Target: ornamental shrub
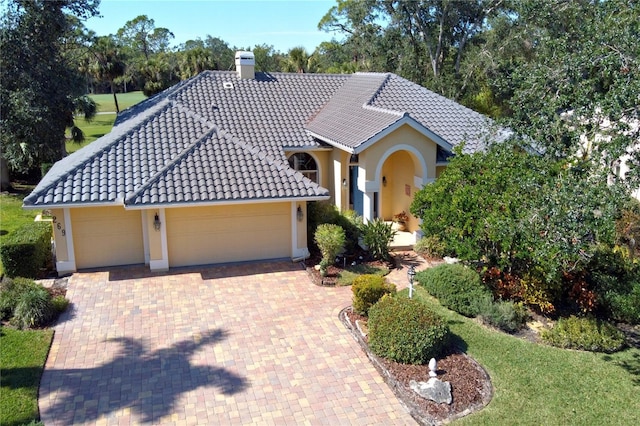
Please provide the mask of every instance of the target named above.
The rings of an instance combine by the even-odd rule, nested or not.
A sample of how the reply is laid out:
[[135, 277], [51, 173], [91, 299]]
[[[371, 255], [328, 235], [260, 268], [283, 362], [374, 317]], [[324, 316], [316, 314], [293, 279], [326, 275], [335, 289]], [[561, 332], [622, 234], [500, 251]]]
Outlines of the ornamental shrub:
[[442, 258], [446, 253], [446, 248], [444, 243], [440, 239], [437, 235], [431, 235], [431, 236], [420, 238], [416, 243], [414, 247], [414, 251], [420, 255], [427, 258]]
[[16, 306], [17, 306], [21, 296], [29, 290], [40, 286], [31, 279], [23, 278], [6, 278], [6, 276], [0, 285], [0, 319], [7, 320], [13, 316]]
[[632, 289], [629, 293], [624, 294], [613, 292], [605, 294], [603, 298], [603, 304], [605, 305], [608, 312], [608, 316], [612, 319], [632, 324], [640, 324], [640, 281], [634, 283]]
[[364, 244], [368, 247], [368, 251], [374, 259], [388, 259], [389, 257], [390, 244], [393, 240], [394, 236], [396, 232], [392, 229], [392, 225], [385, 223], [381, 218], [377, 218], [363, 225], [362, 230]]
[[625, 341], [624, 334], [610, 323], [590, 317], [580, 317], [573, 316], [566, 318], [560, 318], [553, 328], [542, 333], [542, 339], [546, 342], [556, 347], [589, 351], [596, 352], [605, 352], [609, 353], [621, 350], [625, 345]]
[[521, 329], [526, 323], [528, 316], [526, 310], [521, 304], [517, 304], [510, 301], [498, 301], [494, 302], [490, 296], [477, 300], [478, 316], [484, 323], [500, 329], [508, 333], [512, 333]]
[[377, 355], [397, 362], [409, 364], [425, 364], [431, 359], [440, 355], [449, 342], [450, 332], [448, 326], [442, 318], [429, 309], [427, 305], [417, 299], [410, 299], [403, 297], [394, 297], [386, 295], [369, 310], [368, 330], [369, 344], [371, 350]]
[[444, 264], [419, 272], [416, 277], [420, 284], [425, 287], [428, 292], [439, 300], [442, 305], [463, 315], [470, 317], [475, 317], [478, 313], [478, 305], [477, 300], [491, 296], [491, 292], [482, 284], [479, 274], [475, 271], [469, 268], [459, 264]]
[[38, 327], [44, 325], [53, 319], [55, 314], [54, 308], [51, 302], [51, 297], [48, 291], [43, 286], [37, 286], [33, 287], [29, 287], [25, 292], [20, 295], [18, 302], [15, 308], [11, 322], [20, 329], [32, 327]]
[[353, 307], [356, 312], [362, 315], [368, 315], [369, 309], [385, 295], [388, 294], [396, 294], [396, 288], [395, 284], [387, 283], [384, 277], [372, 274], [364, 274], [355, 278], [352, 285], [353, 301]]
[[61, 314], [66, 311], [69, 305], [70, 301], [63, 296], [59, 295], [54, 297], [51, 300], [52, 306], [56, 314]]
[[52, 230], [50, 222], [35, 222], [26, 224], [19, 228], [7, 238], [5, 239], [0, 247], [0, 256], [5, 274], [9, 277], [19, 277], [36, 278], [42, 268], [52, 261], [51, 240]]
[[344, 231], [340, 226], [332, 224], [322, 224], [318, 226], [315, 235], [315, 240], [322, 254], [322, 260], [325, 267], [331, 264], [339, 253], [344, 249], [345, 239], [345, 235]]

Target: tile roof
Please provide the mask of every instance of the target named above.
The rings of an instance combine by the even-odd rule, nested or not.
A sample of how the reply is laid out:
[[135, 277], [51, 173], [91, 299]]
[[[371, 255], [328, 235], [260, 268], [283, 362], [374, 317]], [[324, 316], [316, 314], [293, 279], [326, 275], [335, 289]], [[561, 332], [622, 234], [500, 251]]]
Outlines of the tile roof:
[[349, 75], [257, 73], [255, 79], [239, 79], [235, 72], [206, 71], [120, 113], [111, 132], [84, 148], [57, 162], [24, 202], [25, 206], [42, 207], [104, 203], [118, 203], [133, 206], [185, 203], [242, 201], [293, 198], [309, 199], [327, 197], [330, 192], [290, 169], [284, 151], [293, 148], [317, 148], [331, 144], [347, 150], [360, 146], [391, 126], [409, 117], [453, 146], [467, 140], [466, 150], [482, 149], [483, 145], [478, 133], [490, 123], [485, 117], [393, 74], [361, 73]]

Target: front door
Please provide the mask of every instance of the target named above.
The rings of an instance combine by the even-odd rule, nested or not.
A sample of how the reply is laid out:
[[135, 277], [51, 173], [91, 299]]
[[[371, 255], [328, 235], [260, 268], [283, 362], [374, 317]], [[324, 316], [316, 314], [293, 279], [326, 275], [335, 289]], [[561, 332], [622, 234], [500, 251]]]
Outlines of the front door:
[[350, 184], [349, 199], [349, 203], [351, 207], [358, 215], [363, 216], [363, 192], [358, 189], [358, 166], [349, 166], [350, 178]]

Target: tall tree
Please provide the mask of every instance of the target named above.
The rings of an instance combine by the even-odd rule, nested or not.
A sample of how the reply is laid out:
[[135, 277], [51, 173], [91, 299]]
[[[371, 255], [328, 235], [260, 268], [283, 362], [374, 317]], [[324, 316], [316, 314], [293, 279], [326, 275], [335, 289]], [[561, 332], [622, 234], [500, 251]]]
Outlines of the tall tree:
[[111, 36], [101, 36], [96, 39], [91, 48], [90, 55], [91, 64], [89, 67], [95, 78], [100, 81], [105, 81], [109, 83], [111, 91], [113, 95], [116, 111], [119, 114], [119, 107], [116, 94], [115, 83], [116, 79], [124, 76], [126, 68], [124, 56], [121, 51], [121, 47], [118, 45], [116, 40]]
[[3, 16], [0, 31], [0, 99], [2, 106], [0, 110], [2, 154], [13, 170], [26, 171], [42, 164], [56, 161], [65, 155], [65, 131], [77, 105], [74, 101], [83, 94], [85, 86], [82, 76], [63, 53], [63, 43], [71, 30], [73, 22], [66, 13], [83, 19], [97, 14], [98, 0], [10, 0]]

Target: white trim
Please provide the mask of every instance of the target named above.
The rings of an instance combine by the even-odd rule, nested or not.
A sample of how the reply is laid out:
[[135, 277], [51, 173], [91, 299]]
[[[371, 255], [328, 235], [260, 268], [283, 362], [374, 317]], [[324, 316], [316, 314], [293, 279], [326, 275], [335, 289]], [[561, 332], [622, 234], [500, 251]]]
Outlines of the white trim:
[[343, 211], [343, 192], [342, 179], [343, 181], [342, 172], [342, 162], [338, 159], [333, 158], [333, 181], [334, 179], [333, 186], [334, 203], [339, 211]]
[[298, 202], [291, 202], [291, 220], [290, 218], [291, 226], [291, 242], [290, 240], [291, 248], [292, 258], [299, 257], [296, 255], [297, 249], [297, 234], [298, 234], [297, 230], [298, 226], [297, 215], [297, 210]]
[[[61, 262], [63, 267], [67, 268], [67, 264], [70, 269], [65, 269], [65, 271], [74, 272], [77, 270], [76, 264], [74, 243], [73, 242], [73, 233], [70, 210], [69, 208], [64, 208], [63, 210], [65, 225], [65, 235], [67, 246], [67, 252], [68, 258], [67, 262]], [[60, 274], [60, 271], [56, 264], [56, 268]]]
[[169, 270], [169, 266], [168, 261], [167, 259], [162, 259], [160, 260], [151, 260], [149, 263], [149, 267], [151, 271], [158, 272], [165, 272]]
[[283, 147], [283, 151], [286, 153], [294, 153], [312, 151], [319, 152], [328, 151], [332, 151], [334, 147], [314, 146], [307, 146], [305, 147]]
[[319, 196], [299, 198], [294, 197], [261, 199], [249, 200], [219, 201], [214, 201], [200, 202], [198, 201], [182, 203], [168, 203], [152, 204], [130, 205], [123, 205], [126, 210], [156, 209], [171, 208], [183, 208], [216, 206], [263, 203], [272, 203], [298, 201], [298, 202], [307, 201], [318, 201], [331, 199], [329, 194], [325, 196]]
[[65, 261], [57, 261], [56, 264], [56, 270], [59, 276], [64, 275], [70, 274], [76, 272], [76, 267], [75, 262]]
[[337, 148], [345, 151], [352, 154], [354, 153], [354, 148], [343, 144], [311, 131], [307, 129], [306, 128], [307, 133], [311, 136], [315, 138], [323, 141]]
[[310, 253], [307, 247], [303, 247], [305, 248], [296, 248], [292, 254], [293, 254], [292, 259], [298, 259], [302, 258], [307, 259], [310, 255]]
[[142, 231], [143, 237], [144, 257], [145, 261], [145, 265], [150, 265], [150, 253], [149, 240], [148, 225], [148, 221], [147, 210], [141, 210]]
[[125, 206], [121, 199], [120, 199], [109, 202], [89, 203], [68, 203], [28, 205], [23, 204], [22, 208], [25, 209], [37, 210], [50, 209], [64, 209], [68, 208], [91, 207], [102, 207]]
[[[427, 167], [426, 162], [421, 153], [414, 147], [410, 145], [404, 144], [399, 144], [391, 147], [382, 155], [376, 167], [375, 175], [376, 179], [376, 182], [379, 182], [381, 178], [382, 168], [387, 159], [393, 154], [398, 151], [408, 151], [415, 155], [422, 169], [423, 180], [423, 184], [426, 183], [428, 171]], [[415, 181], [415, 174], [414, 176], [414, 183]]]
[[414, 186], [418, 188], [421, 188], [424, 184], [424, 178], [422, 178], [418, 176], [414, 176]]

